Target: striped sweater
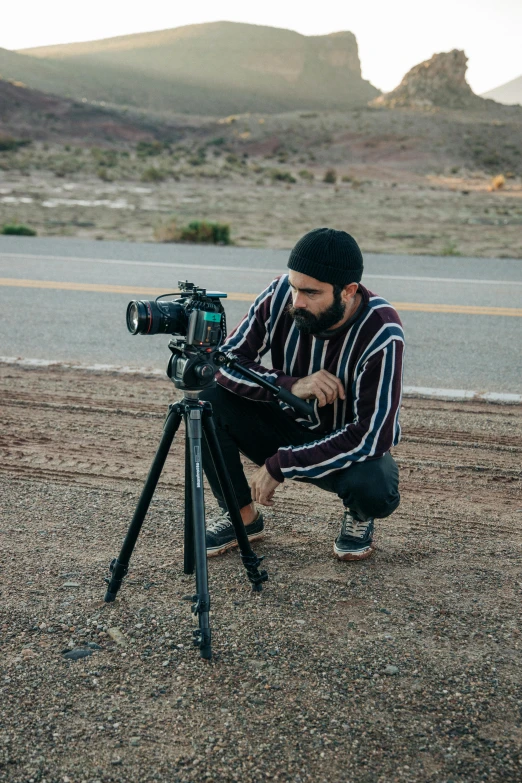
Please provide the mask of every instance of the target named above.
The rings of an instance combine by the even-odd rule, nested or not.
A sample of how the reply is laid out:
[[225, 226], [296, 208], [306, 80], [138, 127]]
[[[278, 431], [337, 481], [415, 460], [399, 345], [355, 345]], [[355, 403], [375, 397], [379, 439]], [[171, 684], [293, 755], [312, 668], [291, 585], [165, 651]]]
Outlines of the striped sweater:
[[[306, 335], [300, 333], [286, 309], [291, 302], [291, 290], [286, 273], [275, 280], [259, 295], [242, 321], [228, 336], [221, 350], [230, 352], [244, 365], [289, 390], [298, 379], [324, 369], [340, 378], [345, 388], [346, 398], [319, 408], [316, 399], [314, 415], [304, 419], [285, 403], [280, 403], [285, 412], [302, 426], [317, 434], [317, 439], [303, 446], [281, 448], [264, 463], [271, 476], [281, 482], [286, 478], [319, 478], [348, 467], [354, 462], [380, 457], [400, 441], [400, 427], [398, 419], [402, 388], [402, 364], [404, 345], [404, 334], [398, 314], [388, 302], [359, 285], [362, 302], [355, 319], [331, 335]], [[274, 400], [271, 394], [230, 368], [224, 368], [217, 374], [218, 383], [234, 393], [255, 400]], [[270, 352], [273, 370], [260, 365], [261, 358]]]

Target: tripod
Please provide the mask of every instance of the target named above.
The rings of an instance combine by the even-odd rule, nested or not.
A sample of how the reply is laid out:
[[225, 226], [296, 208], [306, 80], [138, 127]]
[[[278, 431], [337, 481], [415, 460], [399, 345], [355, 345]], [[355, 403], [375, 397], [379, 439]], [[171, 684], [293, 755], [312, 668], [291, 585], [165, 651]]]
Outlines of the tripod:
[[211, 632], [209, 622], [210, 599], [208, 585], [203, 480], [201, 453], [202, 436], [206, 439], [220, 483], [222, 492], [236, 535], [243, 563], [254, 591], [261, 591], [263, 582], [268, 580], [268, 572], [257, 570], [263, 558], [258, 558], [252, 549], [242, 520], [238, 504], [217, 436], [210, 402], [199, 401], [199, 391], [185, 391], [185, 396], [181, 402], [170, 405], [161, 440], [119, 555], [110, 565], [110, 576], [107, 580], [108, 586], [104, 601], [113, 602], [128, 571], [128, 565], [153, 495], [175, 435], [183, 418], [185, 422], [185, 517], [184, 540], [184, 574], [196, 573], [196, 594], [193, 598], [192, 611], [198, 618], [199, 628], [193, 631], [194, 645], [199, 647], [202, 658], [211, 659]]

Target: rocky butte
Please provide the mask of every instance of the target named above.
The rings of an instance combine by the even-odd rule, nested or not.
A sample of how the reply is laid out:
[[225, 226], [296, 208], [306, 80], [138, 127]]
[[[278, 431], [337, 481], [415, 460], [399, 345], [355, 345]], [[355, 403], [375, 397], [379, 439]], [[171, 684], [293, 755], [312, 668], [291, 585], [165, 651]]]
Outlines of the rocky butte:
[[457, 109], [484, 108], [487, 102], [482, 98], [474, 94], [466, 79], [466, 72], [468, 59], [463, 51], [455, 49], [449, 52], [434, 54], [431, 58], [415, 66], [406, 74], [398, 87], [392, 91], [370, 101], [370, 106], [393, 108], [415, 108], [424, 109], [434, 107]]

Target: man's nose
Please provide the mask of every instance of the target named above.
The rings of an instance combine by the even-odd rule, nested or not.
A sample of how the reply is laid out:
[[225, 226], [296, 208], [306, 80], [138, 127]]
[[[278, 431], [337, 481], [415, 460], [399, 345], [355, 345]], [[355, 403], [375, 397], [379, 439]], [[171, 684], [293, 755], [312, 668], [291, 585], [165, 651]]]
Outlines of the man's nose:
[[293, 295], [293, 304], [294, 308], [302, 309], [306, 309], [306, 303], [304, 295], [303, 295], [298, 292]]

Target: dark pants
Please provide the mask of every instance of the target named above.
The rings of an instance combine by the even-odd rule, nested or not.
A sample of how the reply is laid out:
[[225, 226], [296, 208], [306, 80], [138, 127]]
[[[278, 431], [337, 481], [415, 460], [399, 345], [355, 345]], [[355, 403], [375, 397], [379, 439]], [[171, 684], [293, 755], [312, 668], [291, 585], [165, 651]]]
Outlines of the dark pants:
[[[281, 447], [303, 445], [318, 439], [318, 434], [303, 428], [284, 413], [276, 402], [255, 402], [234, 394], [217, 385], [199, 395], [212, 403], [214, 420], [223, 455], [241, 508], [251, 503], [252, 499], [249, 485], [244, 473], [240, 452], [260, 467]], [[386, 453], [383, 457], [362, 462], [356, 462], [346, 469], [337, 471], [318, 479], [296, 479], [337, 494], [343, 501], [344, 505], [362, 519], [387, 517], [398, 507], [400, 500], [398, 488], [398, 467], [390, 454]], [[203, 447], [203, 463], [205, 472], [213, 493], [221, 508], [225, 509], [225, 505], [206, 442]]]

